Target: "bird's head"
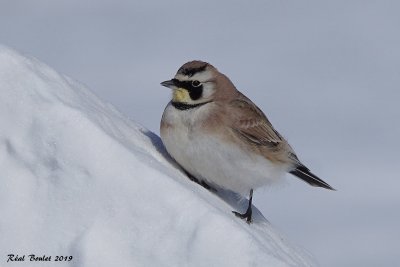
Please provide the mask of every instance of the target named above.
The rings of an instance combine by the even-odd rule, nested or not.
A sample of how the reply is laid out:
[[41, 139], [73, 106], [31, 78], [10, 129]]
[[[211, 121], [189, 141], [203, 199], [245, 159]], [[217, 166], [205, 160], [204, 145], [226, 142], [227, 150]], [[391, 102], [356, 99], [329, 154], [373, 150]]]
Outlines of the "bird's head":
[[233, 84], [229, 80], [226, 76], [222, 74], [213, 66], [207, 62], [199, 61], [190, 61], [181, 66], [173, 79], [162, 82], [163, 83], [160, 84], [173, 90], [172, 101], [176, 103], [191, 104], [198, 104], [214, 100], [217, 96], [225, 91], [229, 91], [229, 87], [224, 86], [224, 81], [228, 81], [230, 86], [234, 88]]

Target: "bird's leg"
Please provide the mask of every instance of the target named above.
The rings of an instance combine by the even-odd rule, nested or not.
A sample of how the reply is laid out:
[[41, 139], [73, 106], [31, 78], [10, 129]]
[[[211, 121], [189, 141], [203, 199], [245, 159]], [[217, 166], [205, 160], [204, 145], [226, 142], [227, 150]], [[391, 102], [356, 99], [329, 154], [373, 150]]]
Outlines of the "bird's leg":
[[243, 214], [240, 213], [235, 211], [232, 211], [236, 216], [242, 219], [246, 219], [246, 221], [249, 225], [252, 221], [252, 203], [253, 193], [253, 189], [251, 189], [249, 198], [248, 207], [245, 213]]
[[216, 189], [212, 187], [204, 181], [201, 181], [195, 177], [187, 171], [183, 169], [185, 173], [191, 181], [192, 181], [200, 185], [208, 190], [213, 192], [217, 192], [217, 190]]

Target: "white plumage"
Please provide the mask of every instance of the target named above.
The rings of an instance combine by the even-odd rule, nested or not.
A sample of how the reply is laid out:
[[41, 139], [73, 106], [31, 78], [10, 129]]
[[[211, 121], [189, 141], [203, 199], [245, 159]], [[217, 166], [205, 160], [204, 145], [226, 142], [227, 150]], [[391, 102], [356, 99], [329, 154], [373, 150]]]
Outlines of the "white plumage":
[[253, 188], [257, 188], [275, 182], [285, 174], [288, 170], [288, 166], [273, 164], [265, 158], [259, 155], [242, 150], [239, 146], [234, 146], [215, 136], [203, 134], [205, 133], [198, 128], [202, 126], [201, 122], [210, 111], [210, 106], [204, 106], [194, 109], [190, 109], [179, 112], [169, 103], [164, 112], [162, 121], [168, 125], [161, 133], [162, 140], [167, 150], [174, 159], [187, 171], [198, 179], [206, 181], [209, 185], [215, 185], [245, 195]]
[[170, 155], [190, 174], [197, 180], [206, 182], [209, 186], [222, 188], [234, 191], [242, 195], [249, 193], [249, 204], [245, 214], [233, 213], [251, 223], [253, 190], [279, 180], [285, 173], [289, 172], [311, 185], [333, 190], [331, 186], [312, 173], [306, 166], [302, 164], [289, 144], [274, 128], [263, 112], [249, 99], [237, 90], [231, 81], [210, 64], [200, 61], [193, 61], [185, 64], [180, 68], [174, 78], [160, 84], [173, 90], [172, 100], [167, 106], [162, 117], [160, 131], [163, 142]]

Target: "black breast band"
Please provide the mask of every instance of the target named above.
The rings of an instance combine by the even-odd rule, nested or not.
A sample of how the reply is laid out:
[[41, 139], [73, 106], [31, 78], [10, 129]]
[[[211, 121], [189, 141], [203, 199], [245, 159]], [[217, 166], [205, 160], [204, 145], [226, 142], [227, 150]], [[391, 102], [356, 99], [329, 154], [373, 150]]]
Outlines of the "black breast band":
[[195, 108], [209, 103], [213, 101], [204, 102], [195, 104], [190, 104], [179, 102], [174, 102], [172, 101], [171, 103], [176, 109], [181, 110], [186, 110]]

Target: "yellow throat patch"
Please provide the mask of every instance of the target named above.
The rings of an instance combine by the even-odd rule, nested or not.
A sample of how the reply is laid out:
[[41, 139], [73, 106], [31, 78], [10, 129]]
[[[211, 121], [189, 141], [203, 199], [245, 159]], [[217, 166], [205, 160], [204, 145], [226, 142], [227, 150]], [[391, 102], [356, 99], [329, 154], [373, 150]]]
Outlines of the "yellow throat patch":
[[173, 91], [173, 101], [176, 102], [186, 102], [186, 103], [191, 101], [188, 90], [182, 88], [178, 88]]

